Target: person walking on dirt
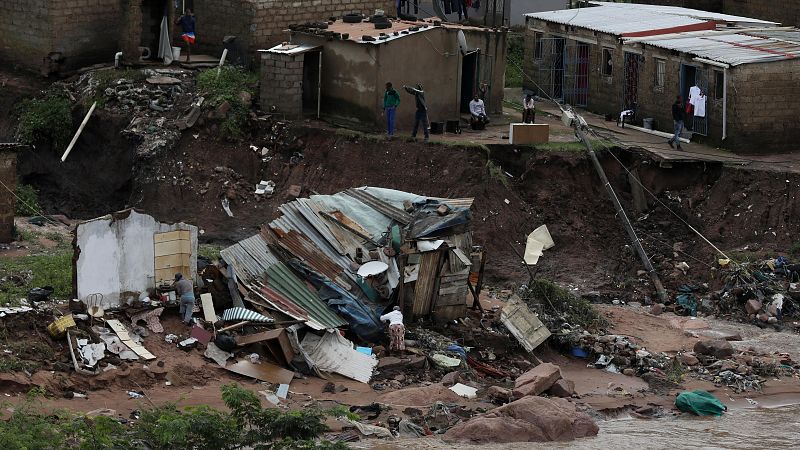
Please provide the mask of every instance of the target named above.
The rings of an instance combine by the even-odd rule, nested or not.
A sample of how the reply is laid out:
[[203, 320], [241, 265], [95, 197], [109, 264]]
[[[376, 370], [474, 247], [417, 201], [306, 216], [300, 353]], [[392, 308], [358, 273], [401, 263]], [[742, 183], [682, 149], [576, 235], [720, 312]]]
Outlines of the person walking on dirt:
[[400, 95], [393, 87], [392, 82], [387, 82], [383, 102], [383, 108], [387, 121], [387, 134], [390, 139], [394, 136], [395, 127], [396, 109], [400, 103]]
[[398, 305], [394, 307], [392, 311], [379, 317], [382, 322], [389, 322], [389, 331], [390, 343], [389, 350], [401, 352], [405, 350], [405, 328], [403, 322], [403, 316]]
[[412, 132], [412, 138], [416, 139], [418, 128], [421, 122], [424, 133], [424, 139], [427, 143], [429, 139], [429, 126], [426, 101], [425, 99], [423, 87], [421, 84], [417, 84], [416, 89], [405, 85], [402, 87], [410, 94], [415, 96], [416, 111], [415, 114], [414, 126]]
[[679, 94], [672, 106], [672, 113], [674, 124], [674, 135], [671, 139], [667, 141], [671, 148], [676, 148], [672, 143], [677, 144], [677, 150], [682, 150], [680, 140], [680, 136], [684, 127], [684, 110], [682, 98]]
[[535, 123], [535, 103], [532, 94], [528, 93], [523, 100], [523, 105], [524, 109], [523, 114], [523, 123], [530, 124]]
[[182, 15], [176, 20], [176, 24], [180, 25], [182, 29], [182, 39], [186, 45], [186, 62], [190, 62], [191, 50], [192, 47], [195, 43], [195, 26], [196, 22], [195, 17], [191, 9], [186, 9], [184, 14]]
[[180, 307], [179, 311], [181, 319], [185, 325], [190, 325], [195, 304], [194, 287], [192, 282], [184, 278], [181, 273], [176, 273], [174, 285], [178, 298], [179, 296]]

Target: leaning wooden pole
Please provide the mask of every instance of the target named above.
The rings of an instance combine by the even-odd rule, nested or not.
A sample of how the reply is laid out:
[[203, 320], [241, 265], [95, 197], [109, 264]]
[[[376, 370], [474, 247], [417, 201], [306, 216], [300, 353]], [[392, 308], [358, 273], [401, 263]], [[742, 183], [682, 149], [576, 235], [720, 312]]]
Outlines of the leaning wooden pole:
[[663, 303], [668, 300], [666, 292], [656, 271], [642, 246], [640, 241], [633, 228], [613, 188], [609, 182], [605, 173], [590, 142], [580, 124], [581, 120], [575, 120], [575, 128], [577, 136], [586, 147], [595, 169], [599, 176], [615, 208], [617, 214], [634, 247], [650, 277], [655, 288], [659, 299]]

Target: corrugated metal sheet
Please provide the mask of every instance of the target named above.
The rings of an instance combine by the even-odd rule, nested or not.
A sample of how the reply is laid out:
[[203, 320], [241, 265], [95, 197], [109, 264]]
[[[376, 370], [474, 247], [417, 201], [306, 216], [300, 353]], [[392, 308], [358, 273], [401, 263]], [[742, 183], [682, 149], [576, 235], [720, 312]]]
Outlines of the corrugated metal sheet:
[[[269, 238], [274, 238], [280, 246], [297, 258], [304, 262], [310, 267], [338, 284], [342, 287], [349, 291], [352, 289], [351, 283], [342, 276], [343, 271], [341, 267], [331, 260], [307, 238], [293, 230], [284, 233], [280, 230], [275, 230], [275, 233]], [[262, 231], [262, 236], [268, 232]]]
[[800, 54], [800, 41], [796, 42], [788, 41], [796, 36], [798, 32], [790, 32], [786, 34], [787, 39], [781, 40], [772, 38], [782, 35], [779, 31], [769, 33], [770, 37], [740, 33], [732, 34], [707, 35], [692, 37], [678, 37], [666, 39], [639, 40], [644, 44], [666, 49], [687, 53], [703, 58], [724, 63], [733, 66], [742, 64], [771, 62], [797, 58]]
[[283, 263], [276, 263], [267, 272], [267, 286], [273, 289], [293, 301], [300, 307], [307, 311], [310, 317], [326, 328], [335, 328], [347, 325], [347, 322], [330, 310], [324, 302], [318, 298], [315, 292], [311, 291], [305, 283], [301, 280]]
[[343, 337], [336, 331], [330, 331], [320, 337], [312, 333], [306, 335], [301, 345], [306, 357], [312, 361], [316, 369], [328, 372], [337, 373], [364, 383], [369, 383], [374, 369], [377, 365], [377, 359], [354, 350], [353, 343]]
[[254, 235], [220, 251], [220, 253], [223, 259], [234, 267], [238, 277], [247, 282], [260, 279], [263, 274], [274, 264], [278, 262], [277, 258], [270, 252], [266, 244], [260, 235]]
[[625, 34], [702, 24], [709, 21], [730, 22], [742, 24], [776, 25], [776, 23], [757, 19], [715, 13], [685, 8], [665, 6], [621, 3], [592, 2], [598, 6], [574, 9], [530, 13], [525, 16], [559, 24], [569, 25], [619, 36]]
[[353, 189], [347, 189], [345, 193], [364, 203], [388, 217], [398, 222], [403, 225], [407, 225], [411, 222], [412, 218], [411, 214], [386, 202], [375, 197], [363, 190]]

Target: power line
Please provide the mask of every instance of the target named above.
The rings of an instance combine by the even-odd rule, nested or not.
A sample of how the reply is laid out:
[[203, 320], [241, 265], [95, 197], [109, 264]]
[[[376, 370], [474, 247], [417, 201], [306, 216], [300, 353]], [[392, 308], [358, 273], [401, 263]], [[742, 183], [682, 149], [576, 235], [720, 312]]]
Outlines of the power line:
[[31, 211], [38, 214], [40, 216], [45, 220], [56, 226], [60, 226], [60, 224], [47, 217], [42, 210], [36, 208], [32, 206], [21, 198], [12, 190], [4, 183], [0, 179], [0, 184], [4, 188], [15, 197], [18, 201], [24, 205]]

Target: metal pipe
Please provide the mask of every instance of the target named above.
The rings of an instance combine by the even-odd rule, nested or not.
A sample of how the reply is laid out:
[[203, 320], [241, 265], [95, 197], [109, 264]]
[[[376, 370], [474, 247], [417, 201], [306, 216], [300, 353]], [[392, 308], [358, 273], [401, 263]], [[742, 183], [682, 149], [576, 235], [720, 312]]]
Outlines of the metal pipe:
[[119, 67], [119, 63], [121, 58], [123, 54], [123, 52], [116, 52], [114, 58], [114, 67], [117, 68]]
[[728, 69], [723, 67], [723, 103], [722, 126], [722, 140], [724, 141], [727, 137], [727, 83]]
[[587, 149], [591, 158], [593, 165], [601, 180], [607, 193], [615, 208], [617, 214], [635, 249], [650, 277], [662, 304], [668, 300], [667, 294], [659, 277], [644, 249], [629, 220], [612, 186], [611, 186], [591, 144], [581, 127], [582, 120], [575, 120], [575, 127], [576, 133]]
[[318, 79], [317, 96], [318, 94], [317, 101], [317, 119], [321, 118], [320, 117], [321, 109], [321, 87], [322, 71], [321, 73], [322, 65], [322, 53], [321, 49], [318, 53]]

